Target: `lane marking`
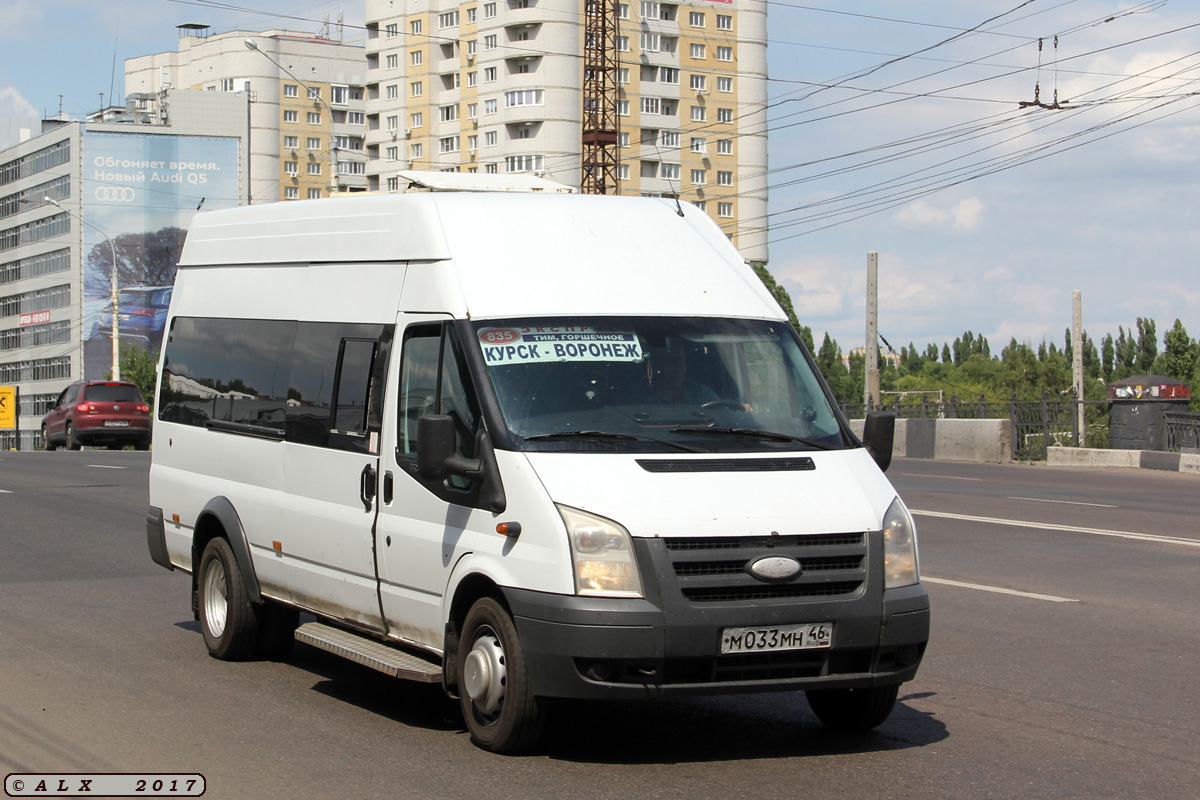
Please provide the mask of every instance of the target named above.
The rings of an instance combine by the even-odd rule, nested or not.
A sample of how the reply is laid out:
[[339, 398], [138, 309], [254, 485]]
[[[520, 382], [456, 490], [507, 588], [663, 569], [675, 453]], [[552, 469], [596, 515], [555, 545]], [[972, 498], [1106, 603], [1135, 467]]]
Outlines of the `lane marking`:
[[984, 479], [979, 478], [955, 476], [950, 476], [915, 473], [908, 473], [908, 474], [896, 477], [915, 477], [950, 480], [970, 481], [975, 482], [980, 482]]
[[1009, 496], [1007, 499], [1036, 502], [1063, 504], [1092, 507], [1105, 508], [1119, 508], [1118, 505], [1091, 503], [1076, 501], [1068, 501], [1038, 498]]
[[0, 493], [14, 493], [10, 490], [0, 489]]
[[910, 513], [925, 516], [966, 521], [1048, 530], [1079, 533], [1161, 543], [1182, 545], [1192, 547], [1200, 547], [1200, 540], [1140, 533], [1025, 521], [910, 509]]
[[110, 469], [123, 470], [128, 468], [122, 466], [112, 465], [92, 464], [84, 465], [91, 468]]
[[931, 583], [990, 592], [1061, 603], [1076, 603], [1081, 601], [1075, 599], [1020, 591], [992, 586], [921, 576], [922, 581]]

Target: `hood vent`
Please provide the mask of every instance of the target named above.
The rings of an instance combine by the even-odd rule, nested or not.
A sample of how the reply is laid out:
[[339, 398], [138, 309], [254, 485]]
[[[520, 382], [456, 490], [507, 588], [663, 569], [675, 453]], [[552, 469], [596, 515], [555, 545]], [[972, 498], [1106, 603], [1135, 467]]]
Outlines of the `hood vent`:
[[791, 457], [787, 458], [752, 459], [637, 459], [637, 463], [645, 470], [652, 473], [740, 472], [795, 471], [810, 471], [815, 469], [815, 465], [811, 457]]

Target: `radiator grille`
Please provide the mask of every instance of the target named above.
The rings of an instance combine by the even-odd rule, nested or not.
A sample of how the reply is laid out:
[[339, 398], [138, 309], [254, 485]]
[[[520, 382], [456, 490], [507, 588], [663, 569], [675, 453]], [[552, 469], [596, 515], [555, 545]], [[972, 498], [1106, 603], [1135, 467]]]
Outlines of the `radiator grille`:
[[[864, 533], [839, 533], [807, 536], [731, 537], [710, 538], [690, 537], [665, 539], [665, 546], [680, 593], [687, 601], [700, 604], [745, 602], [787, 598], [824, 598], [853, 596], [862, 590], [867, 576], [867, 541]], [[800, 563], [801, 571], [796, 577], [781, 582], [769, 582], [753, 577], [747, 566], [760, 557], [788, 556]]]

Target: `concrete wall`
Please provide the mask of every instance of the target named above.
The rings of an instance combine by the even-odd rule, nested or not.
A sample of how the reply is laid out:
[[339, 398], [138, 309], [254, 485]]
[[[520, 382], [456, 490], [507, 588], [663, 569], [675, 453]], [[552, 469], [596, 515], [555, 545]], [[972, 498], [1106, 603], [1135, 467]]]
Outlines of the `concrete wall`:
[[1049, 466], [1093, 467], [1106, 468], [1136, 468], [1175, 471], [1200, 475], [1200, 455], [1141, 450], [1114, 450], [1079, 448], [1052, 447], [1048, 449], [1047, 462]]
[[[999, 463], [1012, 462], [1011, 441], [1011, 421], [1005, 420], [932, 419], [897, 419], [892, 457]], [[864, 420], [851, 420], [851, 427], [861, 438]]]

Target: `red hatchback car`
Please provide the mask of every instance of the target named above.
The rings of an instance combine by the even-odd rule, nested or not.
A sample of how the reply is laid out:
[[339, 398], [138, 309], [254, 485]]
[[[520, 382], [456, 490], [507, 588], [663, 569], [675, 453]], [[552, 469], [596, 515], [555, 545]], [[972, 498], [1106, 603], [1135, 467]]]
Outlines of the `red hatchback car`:
[[44, 416], [41, 432], [44, 450], [56, 450], [60, 445], [76, 451], [84, 445], [104, 445], [111, 449], [118, 449], [130, 443], [140, 450], [148, 450], [151, 441], [150, 410], [135, 384], [119, 381], [79, 381], [68, 386], [59, 397], [55, 406]]

